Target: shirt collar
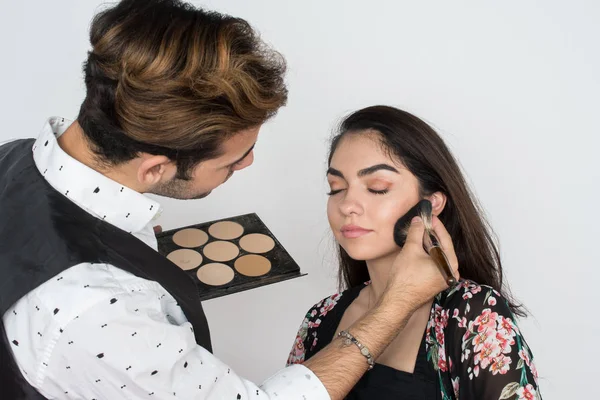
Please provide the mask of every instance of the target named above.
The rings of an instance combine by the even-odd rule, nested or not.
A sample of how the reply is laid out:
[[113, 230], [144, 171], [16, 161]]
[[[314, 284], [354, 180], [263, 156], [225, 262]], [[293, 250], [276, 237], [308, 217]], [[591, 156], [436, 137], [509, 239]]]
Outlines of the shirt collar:
[[114, 225], [127, 232], [133, 233], [141, 231], [157, 217], [161, 209], [160, 204], [144, 195], [124, 186], [74, 159], [62, 150], [56, 139], [65, 132], [73, 122], [61, 117], [50, 117], [44, 125], [41, 133], [33, 147], [33, 153], [35, 164], [46, 180], [52, 187], [89, 213]]

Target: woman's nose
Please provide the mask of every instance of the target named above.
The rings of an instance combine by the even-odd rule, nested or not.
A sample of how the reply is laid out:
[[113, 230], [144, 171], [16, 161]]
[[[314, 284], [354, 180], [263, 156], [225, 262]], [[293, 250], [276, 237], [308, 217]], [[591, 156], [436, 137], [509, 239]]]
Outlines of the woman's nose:
[[354, 192], [349, 189], [346, 190], [344, 199], [341, 202], [339, 206], [341, 213], [347, 216], [354, 214], [359, 215], [363, 214], [363, 207], [359, 199], [354, 194]]

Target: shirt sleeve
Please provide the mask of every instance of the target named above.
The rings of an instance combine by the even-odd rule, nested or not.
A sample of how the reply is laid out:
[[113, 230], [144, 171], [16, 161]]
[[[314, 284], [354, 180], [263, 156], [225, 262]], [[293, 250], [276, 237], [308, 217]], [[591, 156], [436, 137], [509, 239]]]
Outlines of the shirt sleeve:
[[205, 349], [196, 344], [190, 322], [177, 324], [163, 311], [157, 294], [150, 291], [116, 294], [97, 303], [64, 327], [51, 350], [51, 355], [44, 371], [45, 376], [44, 383], [45, 392], [57, 398], [112, 399], [116, 398], [143, 399], [286, 399], [329, 400], [329, 395], [319, 379], [306, 367], [295, 365], [277, 372], [260, 387], [240, 377], [230, 368]]
[[438, 320], [443, 325], [447, 323], [445, 330], [445, 347], [448, 357], [448, 366], [441, 362], [441, 368], [449, 368], [451, 382], [457, 399], [541, 399], [537, 382], [537, 373], [531, 352], [517, 325], [507, 301], [496, 291], [490, 287], [468, 284], [453, 296], [462, 296], [462, 300], [457, 307], [452, 307], [444, 311]]

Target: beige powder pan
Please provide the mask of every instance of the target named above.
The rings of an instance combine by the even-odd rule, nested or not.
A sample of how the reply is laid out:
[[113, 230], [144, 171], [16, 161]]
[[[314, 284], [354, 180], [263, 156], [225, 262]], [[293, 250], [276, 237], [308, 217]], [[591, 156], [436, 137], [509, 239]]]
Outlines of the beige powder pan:
[[245, 236], [240, 239], [240, 247], [246, 251], [252, 253], [266, 253], [272, 250], [275, 246], [275, 241], [267, 235], [255, 233], [256, 234], [249, 234]]
[[210, 235], [218, 239], [225, 240], [230, 240], [235, 239], [239, 237], [243, 234], [244, 230], [243, 226], [235, 222], [229, 221], [221, 221], [223, 222], [218, 222], [210, 226], [208, 232], [209, 230]]
[[185, 271], [181, 271], [192, 278], [198, 289], [199, 295], [202, 300], [220, 297], [302, 276], [299, 266], [258, 216], [253, 213], [185, 226], [157, 234], [158, 251]]
[[185, 270], [190, 270], [195, 268], [202, 264], [203, 258], [201, 254], [194, 250], [188, 249], [179, 249], [174, 251], [173, 251], [167, 255], [167, 258], [182, 269]]
[[199, 229], [193, 228], [186, 228], [188, 229], [183, 229], [175, 233], [172, 238], [173, 242], [178, 245], [182, 247], [190, 248], [199, 247], [203, 245], [208, 242], [209, 238], [208, 234], [203, 231]]
[[197, 276], [200, 281], [208, 285], [215, 286], [220, 286], [229, 283], [234, 277], [234, 273], [233, 269], [228, 266], [224, 264], [218, 263], [212, 263], [202, 266], [197, 272]]
[[239, 248], [234, 244], [230, 242], [222, 241], [216, 241], [210, 243], [204, 247], [203, 252], [206, 257], [214, 261], [223, 262], [232, 260], [239, 255]]
[[245, 255], [236, 260], [234, 265], [236, 270], [241, 274], [246, 276], [255, 277], [264, 275], [268, 273], [271, 269], [271, 262], [266, 258], [262, 256], [258, 255]]

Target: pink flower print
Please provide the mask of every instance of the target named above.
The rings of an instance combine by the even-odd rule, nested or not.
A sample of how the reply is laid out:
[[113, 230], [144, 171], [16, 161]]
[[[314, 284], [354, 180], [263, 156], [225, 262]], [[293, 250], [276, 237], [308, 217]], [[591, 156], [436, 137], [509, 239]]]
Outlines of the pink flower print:
[[474, 350], [476, 352], [480, 352], [482, 349], [485, 343], [488, 339], [490, 336], [495, 335], [495, 331], [486, 331], [480, 332], [475, 336], [473, 340]]
[[517, 390], [516, 394], [519, 396], [517, 400], [534, 400], [537, 398], [535, 389], [531, 384], [527, 384], [526, 387], [521, 387]]
[[509, 371], [511, 362], [512, 362], [511, 358], [503, 355], [501, 355], [495, 359], [490, 367], [490, 370], [494, 376], [499, 373], [502, 375], [505, 374]]
[[305, 355], [305, 350], [302, 338], [298, 335], [295, 340], [293, 348], [289, 356], [288, 360], [288, 364], [294, 364], [301, 363], [304, 361]]
[[446, 360], [445, 347], [443, 346], [439, 346], [438, 351], [438, 365], [439, 369], [443, 372], [446, 372], [448, 369]]
[[465, 292], [463, 295], [463, 299], [466, 300], [472, 298], [474, 294], [480, 293], [482, 289], [479, 285], [472, 283], [465, 287]]
[[443, 372], [445, 372], [449, 369], [447, 369], [447, 364], [445, 360], [439, 359], [438, 361], [438, 365], [439, 369]]
[[441, 314], [442, 318], [441, 323], [442, 321], [443, 326], [446, 327], [449, 319], [450, 318], [450, 314], [449, 310], [443, 310]]
[[496, 341], [499, 346], [501, 349], [502, 353], [507, 354], [511, 352], [511, 345], [514, 345], [515, 342], [511, 335], [506, 335], [505, 331], [497, 331], [496, 334]]
[[308, 323], [308, 327], [309, 329], [318, 328], [320, 325], [321, 321], [318, 317], [313, 323], [313, 321], [309, 321]]
[[467, 326], [467, 321], [466, 317], [464, 317], [459, 321], [458, 326], [458, 327], [462, 328], [466, 328]]
[[319, 316], [326, 316], [326, 314], [334, 308], [335, 304], [330, 302], [328, 302], [318, 311], [320, 312]]
[[536, 383], [537, 383], [538, 379], [538, 372], [534, 362], [531, 360], [529, 352], [525, 349], [523, 349], [519, 351], [519, 356], [525, 363], [530, 369]]
[[449, 315], [449, 311], [441, 309], [443, 308], [438, 305], [435, 305], [435, 319], [436, 329], [438, 328], [442, 329], [446, 327], [448, 322]]
[[455, 398], [459, 398], [459, 382], [460, 378], [458, 377], [454, 378], [456, 379], [451, 379], [454, 392], [455, 396]]
[[473, 370], [473, 373], [475, 377], [478, 377], [480, 369], [480, 367], [479, 366], [475, 366]]
[[444, 331], [441, 330], [439, 331], [436, 330], [435, 335], [436, 340], [437, 340], [441, 347], [442, 346], [443, 346], [445, 342], [444, 341]]
[[468, 349], [465, 349], [461, 355], [461, 362], [464, 362], [469, 356], [471, 352], [471, 350], [467, 348]]
[[463, 336], [463, 342], [466, 342], [471, 336], [474, 332], [473, 327], [474, 329], [474, 321], [469, 321], [467, 330]]
[[311, 317], [315, 317], [317, 314], [317, 310], [315, 309], [313, 309], [310, 314]]
[[338, 294], [335, 294], [324, 300], [324, 302], [323, 306], [319, 309], [320, 315], [318, 316], [324, 316], [335, 307], [340, 296], [339, 292]]
[[426, 343], [430, 344], [432, 343], [430, 330], [428, 326], [428, 328], [426, 332], [426, 338], [425, 336]]
[[490, 296], [487, 301], [488, 305], [493, 306], [495, 306], [497, 303], [496, 298], [492, 296]]
[[476, 294], [482, 291], [482, 289], [480, 285], [476, 284], [473, 284], [469, 286], [471, 293]]
[[510, 318], [506, 318], [502, 316], [498, 317], [498, 330], [505, 332], [505, 335], [510, 336], [516, 336], [516, 327]]
[[530, 365], [530, 358], [528, 352], [525, 351], [525, 349], [523, 349], [518, 352], [519, 356], [525, 363], [529, 368]]
[[311, 350], [315, 348], [317, 344], [317, 337], [315, 337], [312, 344]]
[[530, 362], [530, 369], [534, 378], [534, 379], [537, 385], [538, 379], [538, 372], [534, 362]]
[[459, 316], [458, 318], [459, 314], [459, 310], [458, 309], [454, 309], [453, 316], [454, 319], [460, 320]]
[[488, 329], [492, 329], [495, 330], [496, 326], [496, 322], [498, 318], [498, 313], [490, 311], [492, 309], [484, 309], [481, 315], [475, 319], [475, 325], [479, 325], [478, 332], [484, 331]]
[[297, 335], [300, 340], [304, 340], [304, 338], [306, 338], [308, 331], [309, 320], [306, 318], [305, 318], [299, 330]]
[[500, 348], [494, 340], [487, 340], [482, 347], [481, 352], [477, 353], [474, 357], [474, 361], [475, 365], [481, 364], [481, 368], [485, 369], [489, 366], [500, 353]]

